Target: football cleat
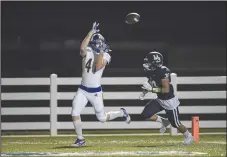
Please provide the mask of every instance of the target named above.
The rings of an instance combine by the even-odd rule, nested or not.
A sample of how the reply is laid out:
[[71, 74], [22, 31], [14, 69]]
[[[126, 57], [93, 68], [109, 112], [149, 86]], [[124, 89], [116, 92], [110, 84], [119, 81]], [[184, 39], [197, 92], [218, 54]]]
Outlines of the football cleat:
[[76, 138], [78, 139], [73, 143], [75, 144], [72, 144], [72, 146], [77, 147], [85, 146], [85, 139], [80, 139]]
[[192, 143], [194, 141], [194, 137], [190, 134], [189, 136], [185, 137], [184, 141], [184, 145], [188, 145]]
[[123, 116], [127, 124], [129, 124], [131, 121], [131, 117], [130, 116], [124, 108], [119, 109], [123, 111]]

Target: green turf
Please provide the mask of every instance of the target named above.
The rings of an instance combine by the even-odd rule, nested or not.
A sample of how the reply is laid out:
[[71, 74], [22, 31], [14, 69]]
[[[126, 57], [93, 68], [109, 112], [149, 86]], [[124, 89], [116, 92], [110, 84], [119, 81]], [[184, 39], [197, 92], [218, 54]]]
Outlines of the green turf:
[[[83, 130], [83, 133], [86, 134], [114, 134], [131, 133], [157, 133], [159, 129], [146, 129], [140, 130], [142, 129], [137, 129], [131, 130], [133, 129], [127, 130], [128, 129], [121, 130], [115, 129], [117, 130]], [[26, 131], [4, 131], [3, 129], [2, 134], [3, 135], [48, 135], [51, 133], [48, 131], [39, 131], [35, 130], [35, 131], [30, 130]], [[206, 128], [201, 128], [200, 131], [201, 133], [210, 132], [226, 132], [226, 128], [210, 128], [212, 129]], [[73, 130], [62, 130], [58, 131], [59, 136], [61, 134], [75, 134], [75, 131]], [[169, 129], [167, 129], [166, 133], [169, 133]], [[190, 129], [189, 130], [190, 132]]]
[[[2, 153], [23, 152], [77, 152], [108, 152], [125, 151], [129, 152], [136, 151], [147, 151], [151, 152], [162, 151], [174, 151], [195, 152], [199, 152], [208, 153], [205, 155], [200, 155], [200, 156], [220, 156], [226, 156], [226, 135], [205, 135], [200, 137], [200, 142], [192, 144], [188, 146], [183, 146], [183, 136], [124, 136], [106, 137], [108, 136], [100, 137], [86, 137], [87, 146], [79, 148], [69, 146], [75, 141], [75, 137], [54, 137], [50, 138], [46, 137], [29, 137], [23, 138], [19, 137], [15, 138], [11, 137], [2, 137]], [[169, 156], [171, 155], [163, 155], [165, 156]], [[194, 155], [195, 157], [199, 155]], [[177, 155], [172, 155], [173, 156]]]

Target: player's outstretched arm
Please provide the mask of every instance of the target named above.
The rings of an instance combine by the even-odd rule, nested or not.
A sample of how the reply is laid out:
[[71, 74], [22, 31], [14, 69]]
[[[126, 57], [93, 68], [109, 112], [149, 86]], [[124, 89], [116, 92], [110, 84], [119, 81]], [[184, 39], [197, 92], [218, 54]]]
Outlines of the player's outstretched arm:
[[86, 49], [92, 36], [92, 35], [91, 31], [90, 31], [85, 38], [82, 43], [80, 49], [80, 55], [83, 57], [87, 56], [86, 55]]
[[80, 50], [80, 55], [83, 57], [87, 56], [86, 55], [86, 49], [88, 45], [93, 34], [98, 32], [100, 31], [96, 28], [98, 27], [99, 23], [94, 22], [93, 25], [93, 27], [92, 28], [84, 39], [81, 45]]

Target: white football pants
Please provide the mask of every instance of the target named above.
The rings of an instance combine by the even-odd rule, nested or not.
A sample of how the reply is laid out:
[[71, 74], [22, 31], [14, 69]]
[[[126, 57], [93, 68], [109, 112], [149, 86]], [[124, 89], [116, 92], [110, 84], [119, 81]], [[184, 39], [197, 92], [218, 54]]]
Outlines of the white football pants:
[[73, 97], [72, 107], [72, 111], [71, 115], [74, 117], [76, 116], [80, 116], [81, 113], [87, 104], [89, 100], [90, 104], [91, 103], [94, 108], [95, 113], [98, 120], [102, 122], [105, 122], [106, 120], [106, 114], [104, 110], [103, 98], [103, 94], [102, 91], [93, 93], [90, 93], [86, 91], [79, 88], [78, 89], [78, 90], [74, 98]]

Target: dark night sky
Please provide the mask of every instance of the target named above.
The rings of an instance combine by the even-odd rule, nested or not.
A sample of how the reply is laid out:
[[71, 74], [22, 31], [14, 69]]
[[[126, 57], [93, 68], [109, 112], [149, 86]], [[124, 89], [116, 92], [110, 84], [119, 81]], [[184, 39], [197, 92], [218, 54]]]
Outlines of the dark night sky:
[[[112, 45], [112, 48], [115, 50], [113, 60], [110, 69], [123, 68], [130, 68], [140, 69], [144, 55], [153, 49], [157, 49], [163, 52], [166, 60], [171, 68], [183, 68], [187, 69], [210, 68], [225, 68], [226, 42], [226, 8], [224, 2], [123, 2], [79, 2], [73, 1], [65, 2], [61, 1], [55, 2], [2, 2], [2, 58], [3, 76], [45, 76], [54, 71], [65, 76], [80, 75], [78, 71], [81, 65], [76, 66], [73, 64], [80, 62], [80, 58], [75, 53], [79, 48], [79, 44], [75, 44], [75, 48], [67, 48], [59, 46], [70, 40], [81, 42], [91, 28], [93, 22], [96, 21], [100, 22], [100, 28], [102, 33]], [[130, 12], [138, 12], [141, 16], [141, 20], [138, 24], [132, 25], [128, 25], [124, 23], [124, 17]], [[128, 44], [120, 46], [121, 42], [125, 42]], [[51, 46], [50, 42], [55, 43], [55, 46]], [[66, 74], [65, 69], [69, 69]], [[130, 60], [126, 62], [129, 57], [130, 55]]]
[[[225, 7], [222, 2], [78, 2], [74, 1], [68, 2], [57, 2], [11, 2], [3, 3], [2, 13], [3, 19], [3, 30], [22, 36], [31, 32], [36, 33], [42, 36], [53, 34], [65, 36], [75, 36], [81, 39], [90, 27], [93, 21], [96, 20], [100, 22], [102, 31], [107, 32], [109, 40], [147, 40], [165, 40], [163, 36], [172, 40], [182, 41], [181, 36], [183, 34], [188, 36], [188, 39], [199, 38], [208, 41], [217, 42], [223, 42], [225, 29]], [[126, 25], [124, 22], [124, 16], [130, 12], [138, 12], [141, 16], [141, 20], [139, 25]]]

